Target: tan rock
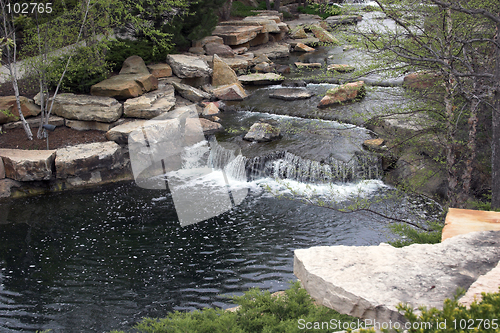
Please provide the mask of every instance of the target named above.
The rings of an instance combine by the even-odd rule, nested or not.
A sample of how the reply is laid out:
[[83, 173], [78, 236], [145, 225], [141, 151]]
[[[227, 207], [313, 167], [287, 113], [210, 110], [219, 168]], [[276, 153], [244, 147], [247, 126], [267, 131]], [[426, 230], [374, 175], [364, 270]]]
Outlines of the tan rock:
[[95, 121], [111, 123], [119, 119], [123, 112], [122, 106], [116, 99], [109, 97], [82, 95], [77, 95], [68, 93], [57, 95], [54, 102], [53, 113], [64, 118], [69, 119], [87, 121]]
[[459, 303], [468, 307], [475, 301], [478, 303], [482, 300], [482, 293], [498, 293], [500, 284], [500, 261], [497, 266], [490, 271], [485, 274], [480, 276], [469, 288], [464, 296], [459, 299]]
[[312, 25], [311, 27], [310, 25], [310, 30], [312, 31], [316, 38], [318, 38], [320, 42], [324, 43], [337, 45], [341, 43], [327, 31], [323, 28], [320, 26], [316, 25]]
[[19, 181], [31, 181], [48, 180], [52, 178], [52, 168], [56, 154], [56, 150], [30, 150], [8, 149], [0, 149], [0, 157], [2, 158], [4, 165], [6, 177], [12, 179]]
[[126, 144], [128, 141], [128, 137], [131, 132], [139, 128], [145, 124], [148, 120], [134, 120], [136, 121], [131, 121], [115, 127], [109, 130], [106, 134], [106, 138], [111, 141], [113, 141], [119, 144]]
[[212, 73], [212, 72], [207, 62], [200, 58], [202, 57], [177, 54], [172, 54], [167, 56], [167, 61], [172, 68], [175, 75], [180, 78], [188, 78], [205, 77], [209, 77]]
[[207, 116], [212, 116], [218, 114], [220, 111], [216, 104], [217, 103], [208, 103], [203, 110], [202, 115]]
[[222, 37], [225, 45], [240, 45], [250, 41], [256, 37], [258, 33], [262, 31], [263, 27], [261, 25], [243, 26], [220, 25], [215, 28], [212, 34], [216, 36]]
[[223, 127], [221, 124], [202, 118], [187, 118], [186, 121], [185, 128], [185, 132], [192, 133], [190, 132], [194, 133], [197, 132], [198, 125], [198, 121], [204, 134], [212, 134], [223, 129]]
[[294, 63], [297, 68], [321, 68], [322, 64], [320, 63], [310, 63], [296, 62]]
[[301, 26], [299, 26], [291, 31], [291, 37], [295, 39], [304, 39], [308, 37], [308, 36], [305, 31], [303, 27]]
[[253, 39], [249, 42], [251, 47], [254, 46], [256, 46], [268, 43], [270, 39], [269, 34], [268, 32], [261, 32]]
[[172, 76], [172, 70], [170, 66], [170, 65], [161, 63], [163, 64], [157, 64], [149, 65], [147, 66], [151, 73], [151, 74], [157, 78], [161, 78], [168, 77]]
[[329, 64], [327, 70], [334, 71], [341, 73], [351, 72], [355, 70], [356, 69], [352, 66], [345, 64]]
[[239, 81], [244, 84], [257, 85], [263, 85], [278, 84], [285, 80], [284, 76], [278, 74], [272, 73], [254, 73], [256, 74], [243, 75], [238, 77]]
[[213, 90], [212, 92], [214, 96], [221, 100], [225, 101], [236, 100], [242, 100], [246, 98], [248, 96], [243, 88], [239, 82], [237, 83], [231, 84], [229, 85], [221, 86]]
[[124, 99], [137, 97], [158, 87], [158, 82], [157, 78], [150, 74], [146, 75], [134, 74], [128, 74], [124, 75], [120, 75], [114, 76], [91, 87], [91, 95], [107, 97], [112, 97], [118, 99]]
[[56, 176], [59, 180], [71, 177], [89, 175], [95, 171], [108, 171], [121, 168], [125, 165], [125, 158], [123, 149], [116, 143], [111, 140], [106, 142], [101, 142], [82, 144], [65, 148], [57, 149], [55, 162]]
[[120, 75], [125, 74], [139, 74], [146, 75], [150, 74], [142, 58], [136, 55], [129, 57], [125, 60], [119, 73]]
[[325, 96], [318, 105], [318, 107], [324, 107], [345, 102], [350, 101], [363, 97], [365, 93], [365, 88], [364, 81], [358, 81], [339, 86], [335, 88], [328, 90]]
[[170, 84], [166, 84], [161, 88], [143, 95], [139, 97], [127, 100], [124, 104], [124, 116], [126, 117], [150, 119], [170, 110], [175, 106], [176, 100], [174, 87]]
[[277, 21], [271, 17], [267, 16], [248, 16], [243, 19], [243, 22], [255, 22], [261, 25], [264, 28], [260, 31], [263, 33], [267, 32], [270, 33], [276, 33], [281, 32], [280, 28], [277, 23], [280, 23], [279, 17], [275, 17], [278, 21], [279, 22], [275, 22]]
[[188, 52], [191, 53], [192, 53], [196, 55], [204, 55], [205, 53], [205, 49], [202, 47], [193, 47], [189, 48]]
[[[15, 96], [5, 96], [0, 98], [0, 110], [5, 112], [0, 112], [0, 124], [4, 124], [10, 122], [14, 122], [19, 120], [19, 114], [16, 100]], [[36, 116], [42, 111], [33, 101], [23, 96], [20, 96], [21, 111], [24, 117]]]
[[123, 122], [122, 118], [117, 121], [112, 123], [106, 123], [94, 121], [89, 121], [71, 120], [67, 119], [69, 120], [66, 120], [66, 127], [72, 128], [72, 129], [80, 131], [95, 130], [106, 132], [110, 130], [112, 128], [122, 123]]
[[216, 43], [207, 43], [205, 46], [205, 50], [207, 55], [219, 55], [220, 57], [224, 57], [228, 58], [236, 56], [235, 55], [233, 50], [230, 46], [222, 44]]
[[297, 43], [294, 48], [294, 51], [297, 52], [311, 52], [315, 51], [315, 49], [306, 45], [302, 43]]
[[462, 234], [477, 231], [496, 230], [500, 230], [500, 212], [486, 211], [482, 211], [465, 209], [449, 208], [445, 221], [445, 225], [442, 232], [442, 241], [449, 238]]
[[213, 60], [213, 66], [212, 85], [215, 87], [237, 83], [239, 82], [237, 75], [231, 67], [217, 55], [214, 55]]

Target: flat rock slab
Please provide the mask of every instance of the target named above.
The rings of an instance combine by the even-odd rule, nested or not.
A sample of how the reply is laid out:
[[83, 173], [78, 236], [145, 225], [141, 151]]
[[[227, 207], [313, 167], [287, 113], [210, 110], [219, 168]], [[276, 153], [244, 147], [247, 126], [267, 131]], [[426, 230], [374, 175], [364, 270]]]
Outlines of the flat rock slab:
[[89, 175], [93, 172], [98, 171], [109, 171], [123, 167], [125, 163], [125, 158], [123, 149], [116, 143], [111, 140], [106, 142], [101, 142], [82, 144], [65, 148], [57, 149], [55, 162], [56, 172], [56, 177], [60, 179], [64, 179], [77, 176], [78, 177]]
[[209, 66], [207, 62], [201, 58], [197, 56], [193, 56], [178, 54], [172, 54], [167, 56], [167, 61], [171, 67], [175, 75], [180, 78], [187, 78], [208, 77], [212, 74], [212, 70]]
[[69, 120], [69, 119], [65, 121], [66, 128], [67, 127], [72, 128], [72, 129], [80, 131], [95, 130], [106, 132], [110, 130], [112, 128], [121, 124], [125, 121], [124, 119], [120, 119], [115, 122], [111, 123], [106, 123], [94, 121], [89, 121]]
[[186, 99], [187, 99], [192, 102], [200, 102], [203, 100], [209, 100], [211, 97], [211, 95], [201, 90], [185, 84], [173, 82], [172, 84], [175, 89], [180, 95]]
[[69, 119], [86, 121], [113, 122], [119, 119], [123, 113], [123, 109], [121, 104], [116, 99], [109, 97], [82, 95], [77, 95], [70, 93], [57, 95], [54, 101], [53, 113], [64, 118]]
[[252, 52], [254, 53], [257, 58], [260, 55], [266, 55], [269, 59], [284, 58], [289, 56], [290, 54], [290, 44], [286, 43], [269, 43], [264, 45], [256, 47]]
[[56, 154], [56, 150], [30, 150], [8, 149], [0, 149], [0, 156], [3, 160], [5, 171], [5, 177], [19, 181], [31, 181], [48, 180], [52, 178], [52, 168]]
[[137, 97], [147, 92], [154, 90], [158, 88], [158, 79], [154, 76], [150, 74], [124, 74], [120, 75], [114, 76], [99, 83], [91, 87], [91, 95], [97, 96], [112, 97], [118, 99], [125, 99]]
[[279, 88], [281, 89], [276, 89], [268, 96], [271, 98], [279, 99], [289, 101], [304, 99], [306, 99], [310, 98], [315, 95], [313, 92], [304, 89], [296, 88]]
[[159, 115], [172, 109], [175, 105], [176, 100], [175, 97], [175, 89], [171, 84], [161, 85], [161, 88], [143, 95], [137, 98], [129, 99], [124, 102], [124, 116], [127, 117], [149, 119], [151, 119]]
[[244, 84], [251, 85], [267, 85], [278, 84], [284, 81], [285, 77], [281, 75], [273, 73], [253, 73], [255, 74], [243, 75], [238, 77], [239, 81]]
[[467, 288], [480, 276], [486, 273], [496, 266], [500, 258], [500, 231], [485, 231], [456, 236], [438, 244], [415, 244], [402, 248], [395, 248], [387, 244], [376, 246], [323, 246], [294, 250], [294, 272], [311, 296], [322, 304], [343, 313], [365, 319], [374, 319], [380, 322], [405, 321], [404, 317], [397, 311], [395, 306], [400, 303], [406, 303], [415, 308], [422, 305], [442, 309], [445, 298], [453, 298], [458, 287]]
[[[51, 115], [49, 118], [48, 123], [57, 127], [58, 126], [64, 126], [65, 124], [65, 119], [61, 117]], [[19, 128], [23, 128], [23, 126], [22, 121], [16, 121], [18, 122], [7, 123], [2, 126], [4, 130], [14, 129]], [[40, 117], [36, 117], [32, 118], [27, 118], [26, 121], [29, 125], [31, 127], [39, 127], [40, 123]]]
[[243, 26], [239, 25], [222, 25], [216, 26], [215, 30], [213, 31], [212, 35], [222, 37], [225, 45], [240, 45], [250, 41], [256, 37], [258, 33], [262, 31], [263, 27], [256, 22], [248, 22], [253, 25], [247, 25]]
[[262, 16], [248, 16], [243, 19], [243, 22], [255, 22], [259, 24], [263, 27], [261, 31], [261, 32], [278, 33], [281, 31], [277, 23], [280, 23], [279, 17], [275, 16], [276, 17]]
[[445, 223], [442, 233], [442, 241], [460, 234], [465, 234], [471, 232], [480, 231], [495, 230], [500, 231], [500, 212], [471, 210], [465, 209], [450, 208], [446, 216]]

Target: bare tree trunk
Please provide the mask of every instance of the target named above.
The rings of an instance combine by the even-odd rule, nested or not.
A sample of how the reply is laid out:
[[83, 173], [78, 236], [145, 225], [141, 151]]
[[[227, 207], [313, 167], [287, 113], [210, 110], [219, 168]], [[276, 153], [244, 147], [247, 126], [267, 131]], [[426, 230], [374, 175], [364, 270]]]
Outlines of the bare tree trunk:
[[[20, 97], [17, 78], [17, 70], [16, 65], [17, 49], [14, 26], [10, 26], [7, 22], [7, 14], [5, 10], [6, 5], [5, 1], [1, 0], [0, 4], [2, 12], [3, 22], [3, 28], [6, 38], [10, 34], [12, 35], [13, 47], [13, 54], [11, 54], [11, 50], [9, 46], [7, 46], [7, 58], [9, 71], [11, 78], [16, 99], [16, 102], [20, 119], [22, 123], [24, 129], [29, 140], [33, 140], [33, 135], [29, 126], [25, 119], [23, 114], [21, 110]], [[13, 17], [12, 20], [13, 23]]]
[[266, 8], [267, 10], [271, 10], [271, 7], [270, 0], [266, 0]]
[[274, 3], [274, 10], [279, 11], [280, 7], [280, 0], [275, 0]]
[[232, 5], [233, 0], [227, 0], [225, 4], [222, 6], [221, 15], [222, 20], [226, 21], [230, 20]]
[[496, 27], [496, 33], [495, 40], [496, 42], [494, 79], [496, 87], [494, 95], [494, 106], [492, 114], [492, 156], [491, 160], [492, 168], [492, 190], [491, 209], [500, 209], [500, 45], [499, 47], [500, 39], [500, 22], [497, 22]]

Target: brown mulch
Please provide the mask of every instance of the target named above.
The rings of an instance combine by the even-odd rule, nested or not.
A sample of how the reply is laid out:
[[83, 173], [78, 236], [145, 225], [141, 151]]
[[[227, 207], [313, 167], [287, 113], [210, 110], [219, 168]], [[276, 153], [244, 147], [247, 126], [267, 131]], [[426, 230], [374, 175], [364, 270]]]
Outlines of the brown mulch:
[[[56, 149], [76, 145], [82, 143], [102, 142], [106, 141], [105, 132], [95, 130], [83, 131], [79, 131], [63, 126], [61, 127], [57, 127], [53, 132], [49, 132], [49, 149]], [[0, 148], [26, 149], [29, 150], [43, 150], [47, 148], [46, 139], [36, 139], [38, 128], [32, 128], [33, 140], [29, 141], [23, 128], [6, 130], [0, 134]]]

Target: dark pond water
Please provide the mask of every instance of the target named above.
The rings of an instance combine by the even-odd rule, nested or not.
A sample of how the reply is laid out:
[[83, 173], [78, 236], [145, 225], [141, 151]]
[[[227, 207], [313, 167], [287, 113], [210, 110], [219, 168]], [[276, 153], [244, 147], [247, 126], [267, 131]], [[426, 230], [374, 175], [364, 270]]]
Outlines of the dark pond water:
[[[170, 194], [163, 191], [142, 189], [131, 183], [97, 190], [55, 194], [5, 203], [1, 205], [2, 222], [0, 229], [0, 332], [32, 332], [51, 328], [53, 332], [105, 332], [114, 329], [127, 329], [144, 316], [161, 317], [173, 310], [191, 310], [206, 307], [231, 307], [231, 302], [223, 295], [240, 294], [251, 287], [258, 287], [272, 292], [287, 289], [289, 280], [293, 280], [293, 250], [316, 245], [362, 245], [377, 244], [390, 237], [386, 229], [369, 216], [336, 213], [330, 210], [317, 208], [286, 199], [277, 199], [254, 183], [250, 194], [242, 204], [215, 218], [183, 228], [179, 225]], [[374, 191], [380, 190], [384, 184], [375, 180], [361, 187]], [[356, 190], [355, 184], [337, 185], [347, 193]]]

